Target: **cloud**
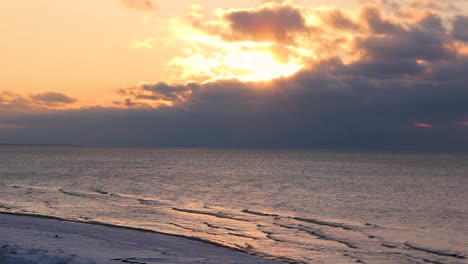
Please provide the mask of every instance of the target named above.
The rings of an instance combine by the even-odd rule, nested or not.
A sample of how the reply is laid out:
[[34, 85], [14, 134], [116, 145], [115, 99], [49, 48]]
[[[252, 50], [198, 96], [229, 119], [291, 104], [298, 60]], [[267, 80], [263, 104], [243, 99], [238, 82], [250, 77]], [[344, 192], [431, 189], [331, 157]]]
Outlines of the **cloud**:
[[161, 82], [154, 84], [143, 84], [127, 89], [121, 89], [117, 92], [120, 96], [124, 97], [124, 101], [120, 102], [115, 102], [115, 104], [126, 107], [154, 108], [165, 107], [172, 107], [180, 104], [186, 101], [187, 97], [191, 94], [193, 86], [189, 85], [170, 85]]
[[395, 33], [402, 30], [402, 27], [387, 20], [382, 17], [381, 10], [375, 6], [364, 6], [361, 11], [361, 18], [367, 25], [371, 33], [376, 34], [390, 34]]
[[447, 32], [442, 26], [440, 17], [431, 14], [412, 26], [406, 28], [388, 23], [382, 24], [377, 22], [377, 26], [370, 26], [374, 28], [372, 31], [377, 34], [384, 33], [383, 35], [373, 35], [357, 38], [355, 43], [358, 48], [362, 49], [366, 54], [375, 58], [384, 58], [385, 60], [400, 59], [409, 59], [416, 60], [420, 59], [430, 61], [454, 58], [457, 51], [452, 48], [452, 40]]
[[[326, 19], [326, 15], [338, 16], [335, 11], [321, 12], [323, 21], [334, 29], [355, 31], [353, 24], [368, 30], [357, 34], [348, 51], [362, 55], [351, 61], [345, 61], [337, 53], [326, 58], [309, 61], [309, 65], [291, 76], [263, 82], [245, 82], [234, 78], [174, 84], [161, 82], [126, 89], [119, 103], [135, 110], [135, 115], [142, 115], [148, 118], [153, 115], [160, 128], [156, 134], [166, 142], [155, 140], [154, 144], [163, 145], [168, 143], [195, 146], [278, 146], [377, 148], [409, 148], [449, 150], [462, 150], [468, 147], [466, 133], [461, 125], [468, 114], [468, 75], [468, 56], [457, 49], [456, 42], [441, 15], [429, 12], [422, 16], [413, 24], [407, 24], [386, 16], [381, 9], [364, 7], [358, 20], [349, 16], [343, 26]], [[169, 135], [171, 131], [192, 131], [188, 139], [177, 133]], [[151, 109], [152, 101], [156, 102], [166, 100], [164, 107]], [[149, 138], [146, 143], [152, 142]]]
[[432, 125], [427, 123], [417, 122], [413, 125], [416, 127], [423, 128], [431, 128], [434, 126]]
[[468, 42], [468, 16], [464, 16], [460, 15], [458, 16], [456, 16], [453, 22], [453, 34], [456, 39], [466, 42]]
[[152, 1], [150, 0], [121, 0], [124, 5], [129, 8], [145, 11], [150, 11], [159, 10], [158, 6]]
[[[448, 111], [452, 108], [464, 111], [468, 110], [464, 104], [468, 102], [468, 90], [462, 84], [468, 79], [463, 72], [468, 69], [468, 57], [463, 57], [450, 62], [437, 62], [427, 65], [420, 65], [414, 60], [412, 65], [404, 66], [405, 61], [387, 61], [380, 58], [348, 64], [344, 64], [338, 59], [323, 61], [315, 65], [314, 69], [304, 70], [291, 77], [264, 82], [242, 82], [238, 80], [221, 80], [199, 84], [195, 83], [179, 84], [155, 83], [128, 89], [123, 99], [129, 99], [138, 104], [148, 100], [165, 100], [173, 102], [177, 108], [193, 111], [226, 112], [291, 112], [327, 111], [330, 107], [343, 112], [349, 111], [366, 110], [372, 112], [385, 107], [391, 108], [393, 105], [399, 107], [394, 111], [403, 111], [414, 109], [423, 113], [426, 106], [428, 115], [432, 115], [431, 108], [435, 111]], [[451, 69], [458, 68], [457, 72]]]
[[306, 25], [306, 21], [299, 9], [289, 4], [267, 4], [258, 9], [240, 10], [229, 11], [223, 14], [223, 19], [228, 23], [232, 33], [231, 39], [236, 40], [272, 41], [277, 42], [293, 43], [295, 38], [294, 34], [301, 33], [306, 33], [312, 29]]
[[20, 125], [4, 123], [0, 123], [0, 130], [14, 130], [22, 128], [24, 128], [24, 126]]
[[64, 94], [55, 92], [46, 92], [48, 93], [44, 93], [36, 94], [31, 96], [32, 101], [35, 102], [49, 106], [54, 106], [61, 105], [72, 104], [77, 102], [77, 99], [72, 98]]
[[399, 9], [400, 7], [400, 5], [396, 2], [398, 1], [390, 0], [380, 0], [381, 4], [384, 8], [390, 9], [391, 11], [395, 11]]
[[336, 8], [334, 9], [327, 10], [321, 14], [320, 15], [321, 18], [324, 22], [326, 24], [330, 25], [330, 26], [339, 30], [352, 31], [356, 31], [360, 29], [360, 27], [351, 17], [341, 10]]
[[[255, 147], [379, 148], [450, 150], [467, 150], [468, 146], [466, 131], [468, 111], [468, 54], [459, 29], [454, 25], [464, 19], [447, 16], [429, 1], [406, 4], [394, 1], [385, 1], [386, 7], [368, 3], [353, 12], [332, 8], [307, 8], [286, 3], [269, 3], [253, 9], [220, 10], [215, 18], [207, 20], [202, 16], [199, 7], [194, 7], [190, 15], [175, 22], [180, 38], [187, 42], [187, 52], [171, 62], [171, 66], [184, 66], [183, 71], [193, 73], [175, 82], [147, 82], [117, 91], [114, 108], [95, 108], [75, 110], [51, 109], [40, 115], [25, 113], [0, 120], [2, 124], [28, 124], [28, 129], [16, 131], [4, 130], [0, 132], [0, 141], [27, 141], [44, 142], [118, 146]], [[262, 56], [269, 52], [282, 53], [281, 61], [301, 66], [283, 77], [261, 81], [245, 81], [242, 70], [273, 69], [268, 67], [274, 60], [262, 65]], [[73, 99], [68, 100], [57, 96], [34, 95], [29, 97], [6, 93], [0, 96], [0, 107], [38, 107], [47, 102], [52, 106], [72, 104]], [[407, 17], [399, 11], [416, 6], [423, 10], [413, 17]], [[230, 58], [242, 58], [241, 69], [228, 63]], [[280, 25], [278, 18], [284, 18], [286, 22]]]
[[47, 109], [61, 108], [66, 107], [75, 103], [79, 101], [78, 100], [61, 93], [53, 92], [49, 92], [41, 93], [25, 96], [16, 93], [5, 91], [0, 91], [0, 109], [7, 111], [31, 111]]
[[[359, 9], [351, 11], [327, 7], [310, 7], [302, 6], [286, 1], [272, 1], [255, 8], [217, 10], [211, 19], [204, 18], [199, 5], [193, 6], [186, 17], [171, 20], [169, 30], [184, 48], [184, 53], [171, 59], [169, 70], [175, 78], [168, 81], [205, 81], [235, 78], [246, 81], [270, 80], [273, 76], [289, 76], [301, 69], [309, 67], [318, 61], [339, 58], [346, 64], [360, 61], [363, 69], [376, 66], [382, 70], [390, 70], [401, 75], [415, 75], [426, 69], [421, 61], [446, 60], [455, 56], [462, 51], [468, 55], [468, 46], [455, 41], [454, 37], [460, 39], [464, 26], [450, 28], [450, 21], [457, 25], [462, 23], [462, 17], [453, 18], [451, 13], [444, 13], [440, 3], [431, 1], [402, 1], [397, 4], [393, 1], [366, 1]], [[276, 66], [274, 74], [256, 74], [254, 70], [265, 69], [265, 64]], [[276, 61], [268, 61], [259, 57], [265, 55], [273, 57]], [[261, 66], [248, 68], [250, 60]]]
[[424, 9], [437, 10], [441, 10], [442, 8], [441, 4], [434, 0], [413, 0], [409, 1], [411, 6], [414, 8]]
[[201, 11], [202, 7], [199, 5], [192, 5], [191, 9], [186, 18], [195, 29], [200, 30], [212, 36], [218, 36], [227, 41], [232, 42], [252, 41], [261, 42], [271, 42], [287, 44], [291, 44], [295, 43], [297, 37], [301, 37], [305, 34], [309, 34], [318, 30], [307, 23], [305, 15], [303, 12], [303, 7], [293, 4], [288, 1], [270, 1], [256, 8], [220, 10], [219, 8], [215, 13], [215, 19], [210, 21], [206, 21]]
[[[468, 117], [468, 90], [466, 84], [467, 56], [451, 63], [435, 61], [430, 63], [431, 71], [424, 71], [405, 77], [375, 69], [378, 74], [358, 71], [359, 63], [344, 64], [338, 59], [321, 61], [312, 68], [304, 70], [290, 77], [264, 82], [244, 82], [237, 80], [220, 80], [204, 83], [169, 84], [165, 83], [143, 84], [119, 91], [120, 98], [119, 105], [126, 105], [126, 109], [110, 108], [52, 111], [47, 114], [35, 115], [24, 114], [1, 123], [28, 124], [28, 130], [14, 133], [6, 131], [0, 133], [0, 141], [20, 141], [114, 146], [211, 147], [295, 147], [352, 148], [456, 150], [467, 149], [466, 127], [458, 125]], [[447, 76], [453, 64], [463, 68]], [[422, 129], [418, 123], [432, 125], [431, 129]], [[158, 105], [162, 101], [168, 102], [165, 106]]]

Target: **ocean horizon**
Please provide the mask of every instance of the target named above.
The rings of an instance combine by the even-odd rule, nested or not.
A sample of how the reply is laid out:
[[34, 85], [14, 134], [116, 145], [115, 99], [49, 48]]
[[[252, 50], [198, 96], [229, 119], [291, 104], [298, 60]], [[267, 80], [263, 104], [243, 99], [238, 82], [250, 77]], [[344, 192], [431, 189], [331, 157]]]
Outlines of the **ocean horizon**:
[[374, 151], [283, 149], [255, 149], [133, 148], [45, 147], [0, 147], [0, 211], [11, 213], [39, 215], [90, 223], [97, 222], [196, 238], [230, 248], [276, 260], [287, 260], [293, 263], [347, 263], [357, 260], [367, 263], [402, 263], [428, 261], [443, 263], [460, 263], [466, 254], [467, 242], [466, 217], [468, 155], [457, 154]]

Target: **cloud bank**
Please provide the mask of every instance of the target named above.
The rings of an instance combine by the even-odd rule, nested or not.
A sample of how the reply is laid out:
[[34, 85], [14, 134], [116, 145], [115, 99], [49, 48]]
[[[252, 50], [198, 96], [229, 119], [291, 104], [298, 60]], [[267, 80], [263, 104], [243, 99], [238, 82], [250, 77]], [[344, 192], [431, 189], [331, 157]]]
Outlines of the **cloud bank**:
[[42, 93], [32, 94], [28, 96], [23, 96], [19, 94], [12, 92], [6, 91], [0, 92], [0, 109], [4, 114], [8, 114], [8, 112], [18, 112], [43, 110], [64, 108], [77, 102], [78, 100], [67, 95], [61, 93], [53, 92], [48, 92]]
[[[407, 5], [395, 1], [367, 2], [357, 10], [349, 11], [332, 8], [307, 8], [287, 1], [268, 3], [253, 9], [220, 10], [214, 20], [207, 20], [201, 15], [199, 7], [193, 8], [187, 16], [172, 23], [186, 27], [198, 35], [191, 35], [191, 50], [173, 62], [172, 67], [184, 66], [183, 70], [191, 72], [178, 82], [164, 82], [144, 83], [117, 91], [113, 108], [96, 108], [48, 112], [39, 116], [26, 113], [1, 117], [0, 122], [10, 127], [0, 132], [0, 141], [39, 143], [67, 143], [88, 145], [190, 147], [293, 147], [446, 150], [468, 151], [468, 46], [466, 30], [466, 16], [447, 11], [447, 7], [432, 1], [410, 1]], [[216, 71], [230, 71], [229, 64], [202, 72], [189, 69], [194, 58], [199, 58], [193, 66], [202, 67], [212, 54], [221, 57], [233, 48], [258, 52], [267, 51], [277, 56], [279, 61], [300, 64], [302, 69], [277, 79], [253, 82], [220, 73]], [[12, 95], [0, 95], [0, 108], [4, 109], [42, 104], [52, 107], [74, 103], [73, 99], [58, 94], [46, 93], [25, 98]], [[12, 130], [13, 126], [28, 128]]]

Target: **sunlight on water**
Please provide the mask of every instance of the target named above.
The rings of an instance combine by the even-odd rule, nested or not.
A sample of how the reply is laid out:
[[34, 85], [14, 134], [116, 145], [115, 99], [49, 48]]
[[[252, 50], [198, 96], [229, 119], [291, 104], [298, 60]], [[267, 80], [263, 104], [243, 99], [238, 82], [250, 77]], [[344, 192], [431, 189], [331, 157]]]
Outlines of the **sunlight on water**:
[[270, 258], [292, 262], [315, 263], [348, 263], [353, 262], [376, 263], [463, 263], [468, 247], [466, 223], [467, 216], [468, 157], [461, 155], [443, 155], [380, 153], [365, 153], [338, 151], [294, 151], [158, 149], [22, 148], [0, 148], [0, 211], [49, 215], [83, 221], [94, 221], [141, 228], [200, 238]]

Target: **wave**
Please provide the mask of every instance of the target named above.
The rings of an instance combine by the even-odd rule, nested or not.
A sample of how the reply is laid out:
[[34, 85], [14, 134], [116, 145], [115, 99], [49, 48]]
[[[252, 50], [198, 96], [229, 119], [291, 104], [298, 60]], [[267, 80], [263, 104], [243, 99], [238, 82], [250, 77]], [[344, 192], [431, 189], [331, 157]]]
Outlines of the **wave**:
[[[40, 187], [18, 186], [11, 187], [17, 189], [21, 188], [58, 192], [64, 195], [84, 199], [92, 199], [100, 204], [114, 206], [119, 210], [128, 205], [134, 210], [144, 211], [148, 216], [164, 214], [163, 218], [158, 218], [155, 223], [150, 221], [139, 224], [137, 217], [133, 223], [130, 219], [123, 218], [114, 220], [121, 221], [122, 225], [111, 224], [115, 215], [99, 218], [93, 215], [73, 218], [47, 217], [54, 219], [109, 226], [181, 237], [215, 245], [255, 255], [277, 260], [284, 260], [289, 259], [291, 263], [307, 263], [312, 262], [306, 259], [310, 254], [337, 255], [347, 260], [353, 259], [357, 262], [376, 263], [365, 259], [371, 255], [376, 258], [386, 259], [388, 263], [426, 262], [431, 263], [459, 263], [449, 260], [466, 259], [465, 255], [455, 251], [436, 249], [418, 245], [418, 243], [396, 241], [387, 238], [395, 235], [387, 235], [394, 230], [387, 227], [369, 223], [355, 223], [342, 220], [314, 218], [309, 215], [292, 215], [245, 209], [217, 209], [205, 206], [199, 208], [190, 206], [186, 208], [173, 202], [143, 196], [114, 193], [98, 188], [90, 188], [85, 191], [79, 191], [62, 188], [58, 189], [49, 189]], [[20, 212], [23, 208], [11, 206], [7, 203], [2, 203], [0, 207], [0, 211], [8, 211], [13, 214], [41, 217], [45, 217], [30, 210]], [[51, 203], [46, 200], [42, 202], [51, 207]], [[109, 212], [113, 212], [111, 207]]]
[[266, 216], [277, 217], [280, 215], [274, 214], [265, 213], [261, 212], [254, 211], [247, 209], [242, 210], [243, 213], [259, 216]]
[[138, 202], [143, 205], [147, 205], [158, 206], [164, 205], [165, 203], [161, 201], [157, 200], [149, 199], [137, 198]]
[[358, 249], [358, 247], [353, 245], [349, 242], [335, 238], [331, 236], [327, 235], [320, 231], [315, 229], [305, 227], [301, 225], [297, 227], [293, 226], [282, 225], [278, 224], [280, 227], [288, 229], [293, 229], [295, 230], [304, 232], [320, 240], [326, 240], [335, 242], [341, 244], [353, 249]]
[[11, 206], [7, 206], [7, 205], [0, 204], [0, 209], [10, 210], [13, 208]]
[[227, 227], [224, 227], [211, 224], [207, 222], [203, 222], [203, 225], [204, 223], [207, 227], [215, 229], [223, 229], [229, 231], [237, 231], [239, 230]]
[[94, 189], [92, 188], [91, 190], [99, 194], [106, 195], [110, 194], [109, 193], [109, 192], [99, 189]]
[[206, 215], [215, 217], [220, 218], [228, 219], [232, 220], [239, 221], [249, 222], [249, 220], [244, 218], [238, 218], [228, 214], [220, 212], [213, 212], [198, 210], [186, 209], [182, 209], [173, 207], [172, 209], [176, 211], [185, 213], [202, 215]]
[[331, 222], [321, 220], [304, 218], [300, 217], [293, 217], [293, 219], [299, 221], [319, 225], [332, 227], [341, 228], [345, 230], [354, 230], [354, 228], [345, 224], [341, 223]]
[[440, 250], [429, 248], [421, 247], [413, 245], [407, 242], [404, 245], [410, 249], [424, 252], [437, 255], [440, 256], [457, 258], [458, 259], [466, 259], [466, 257], [460, 253], [446, 250]]

